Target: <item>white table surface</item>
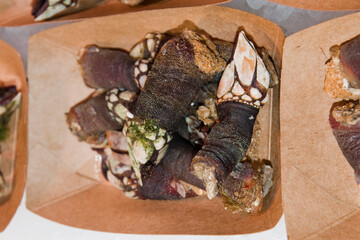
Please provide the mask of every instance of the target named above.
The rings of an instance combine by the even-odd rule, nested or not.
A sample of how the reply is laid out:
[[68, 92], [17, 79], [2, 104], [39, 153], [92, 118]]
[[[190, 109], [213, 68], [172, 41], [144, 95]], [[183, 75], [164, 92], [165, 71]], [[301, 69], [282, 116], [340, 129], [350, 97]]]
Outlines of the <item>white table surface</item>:
[[[60, 239], [79, 240], [85, 239], [89, 240], [108, 239], [174, 239], [194, 239], [194, 236], [180, 235], [181, 236], [167, 235], [142, 235], [120, 234], [108, 233], [78, 229], [53, 222], [39, 216], [28, 210], [25, 205], [26, 199], [25, 192], [22, 201], [14, 217], [4, 232], [0, 233], [0, 239], [10, 240], [14, 239], [39, 240], [45, 239], [50, 240]], [[313, 25], [341, 16], [355, 12], [353, 11], [326, 12], [320, 11], [302, 10], [271, 3], [264, 0], [236, 0], [221, 5], [246, 11], [263, 17], [278, 24], [287, 36]], [[51, 27], [64, 24], [65, 23], [52, 23], [33, 26], [12, 28], [0, 28], [0, 38], [15, 47], [21, 54], [25, 66], [27, 66], [27, 38], [33, 34]], [[219, 239], [226, 240], [230, 239], [245, 240], [286, 240], [285, 219], [283, 215], [277, 225], [272, 229], [262, 232], [252, 234], [225, 236], [196, 236], [196, 239]], [[19, 37], [20, 34], [26, 37]]]

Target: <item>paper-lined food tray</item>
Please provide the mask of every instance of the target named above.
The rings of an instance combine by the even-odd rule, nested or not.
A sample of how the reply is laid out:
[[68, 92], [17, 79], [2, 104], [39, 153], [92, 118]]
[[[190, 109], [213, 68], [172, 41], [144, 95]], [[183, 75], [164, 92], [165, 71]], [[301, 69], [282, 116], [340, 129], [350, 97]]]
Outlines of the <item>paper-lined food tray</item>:
[[159, 10], [105, 17], [67, 25], [44, 31], [31, 37], [29, 43], [29, 80], [31, 92], [29, 98], [30, 102], [29, 129], [29, 175], [27, 185], [27, 207], [32, 211], [48, 219], [71, 226], [102, 231], [144, 234], [238, 234], [256, 232], [272, 228], [282, 216], [279, 152], [279, 104], [278, 100], [279, 88], [272, 89], [270, 100], [261, 111], [260, 121], [264, 132], [262, 140], [265, 147], [261, 151], [261, 157], [270, 159], [275, 170], [274, 179], [275, 185], [266, 199], [263, 209], [259, 216], [250, 216], [243, 214], [234, 214], [224, 210], [220, 198], [210, 201], [204, 198], [197, 198], [178, 201], [147, 201], [127, 199], [120, 190], [96, 178], [94, 155], [87, 144], [78, 142], [66, 127], [65, 113], [73, 105], [88, 95], [92, 90], [86, 87], [81, 77], [81, 73], [76, 61], [78, 50], [90, 43], [105, 47], [116, 47], [128, 50], [148, 32], [157, 31], [163, 32], [173, 29], [192, 28], [196, 27], [205, 31], [213, 37], [233, 42], [239, 28], [243, 28], [253, 41], [258, 45], [267, 48], [280, 70], [284, 35], [277, 25], [261, 18], [241, 11], [220, 7], [207, 7]]
[[355, 10], [359, 10], [360, 8], [360, 2], [357, 0], [320, 0], [315, 1], [313, 0], [295, 0], [297, 1], [289, 0], [267, 0], [269, 1], [284, 5], [302, 9], [314, 10], [327, 11], [336, 11]]
[[305, 30], [293, 35], [285, 40], [282, 75], [280, 116], [281, 122], [281, 150], [284, 209], [288, 233], [291, 239], [317, 239], [359, 239], [360, 233], [359, 227], [360, 219], [360, 196], [357, 185], [354, 179], [354, 172], [343, 156], [329, 125], [329, 114], [331, 106], [336, 100], [327, 95], [324, 90], [325, 68], [325, 63], [330, 57], [329, 47], [339, 44], [356, 36], [360, 33], [360, 26], [353, 23], [360, 22], [360, 13], [350, 15], [332, 20]]
[[[59, 21], [79, 19], [111, 15], [125, 13], [135, 12], [147, 10], [171, 8], [188, 7], [194, 6], [211, 5], [227, 2], [227, 0], [193, 0], [189, 1], [177, 0], [146, 0], [140, 5], [132, 7], [121, 3], [120, 0], [107, 0], [92, 8], [79, 12], [56, 18], [51, 20]], [[0, 26], [18, 26], [32, 24], [36, 23], [33, 16], [31, 14], [33, 0], [11, 0], [0, 3]]]
[[4, 230], [14, 215], [23, 195], [25, 183], [27, 163], [27, 89], [25, 73], [20, 56], [16, 50], [6, 43], [0, 40], [0, 87], [11, 86], [16, 86], [16, 89], [21, 92], [21, 103], [20, 108], [13, 113], [10, 119], [5, 135], [5, 140], [2, 140], [1, 145], [1, 170], [3, 171], [2, 176], [2, 197], [0, 205], [0, 231]]

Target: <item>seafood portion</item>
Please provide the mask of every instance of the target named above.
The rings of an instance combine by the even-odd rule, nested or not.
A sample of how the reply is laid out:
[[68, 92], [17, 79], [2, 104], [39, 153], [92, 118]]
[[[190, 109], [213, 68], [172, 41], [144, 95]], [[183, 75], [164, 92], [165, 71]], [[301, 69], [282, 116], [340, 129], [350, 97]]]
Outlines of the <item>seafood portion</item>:
[[105, 0], [35, 0], [33, 6], [32, 10], [32, 14], [36, 21], [42, 21], [61, 16], [81, 11], [95, 6], [104, 1]]
[[342, 101], [334, 103], [330, 111], [329, 121], [334, 135], [343, 154], [346, 159], [354, 170], [355, 174], [355, 180], [360, 187], [360, 105], [359, 101]]
[[[191, 165], [194, 173], [205, 185], [208, 198], [212, 199], [218, 194], [220, 185], [222, 194], [236, 202], [240, 202], [239, 206], [244, 211], [256, 214], [261, 208], [261, 204], [263, 196], [262, 189], [262, 182], [250, 165], [243, 163], [235, 172], [236, 178], [229, 176], [236, 164], [243, 160], [251, 142], [255, 121], [260, 108], [267, 100], [267, 92], [270, 82], [270, 75], [252, 43], [247, 40], [244, 31], [239, 34], [233, 57], [231, 61], [227, 66], [220, 81], [217, 92], [217, 112], [220, 121], [211, 131], [202, 148], [194, 158]], [[244, 200], [252, 202], [243, 202], [242, 194], [249, 194], [252, 198]], [[242, 208], [241, 204], [247, 206]], [[228, 198], [224, 202], [229, 202]], [[248, 184], [249, 180], [252, 184]]]
[[326, 64], [326, 73], [324, 89], [329, 95], [335, 98], [350, 99], [356, 100], [360, 98], [360, 34], [358, 36], [340, 45], [341, 46], [336, 45], [330, 48], [331, 56], [332, 57]]
[[[137, 101], [134, 113], [135, 117], [129, 120], [127, 130], [125, 133], [129, 140], [129, 150], [135, 171], [141, 184], [141, 179], [140, 170], [136, 170], [141, 165], [152, 159], [158, 134], [154, 135], [153, 130], [159, 133], [165, 131], [164, 135], [169, 136], [165, 139], [166, 143], [170, 140], [173, 133], [177, 131], [179, 125], [188, 111], [191, 105], [196, 99], [198, 93], [202, 86], [210, 81], [219, 73], [223, 71], [226, 63], [217, 50], [215, 45], [210, 39], [191, 30], [186, 29], [178, 36], [176, 36], [166, 42], [156, 57], [144, 88], [141, 92]], [[133, 134], [134, 127], [141, 130], [145, 128], [146, 132], [150, 131], [151, 137], [144, 141], [143, 134]], [[154, 160], [159, 163], [163, 155], [158, 155]], [[161, 144], [160, 152], [167, 144]], [[135, 152], [138, 153], [136, 158]]]
[[273, 63], [265, 49], [256, 50], [253, 43], [248, 41], [244, 32], [239, 33], [236, 44], [216, 39], [211, 39], [205, 35], [189, 29], [184, 29], [180, 34], [152, 32], [134, 46], [129, 53], [118, 49], [102, 48], [95, 45], [88, 46], [81, 50], [78, 62], [81, 67], [86, 85], [97, 90], [87, 99], [71, 108], [67, 116], [69, 128], [75, 135], [91, 144], [101, 160], [101, 171], [108, 181], [124, 192], [125, 196], [140, 199], [175, 200], [207, 194], [209, 200], [219, 195], [223, 200], [225, 207], [234, 212], [244, 211], [255, 215], [261, 210], [263, 199], [272, 186], [273, 167], [258, 158], [260, 127], [256, 120], [259, 110], [266, 103], [268, 88], [277, 84], [279, 80]]

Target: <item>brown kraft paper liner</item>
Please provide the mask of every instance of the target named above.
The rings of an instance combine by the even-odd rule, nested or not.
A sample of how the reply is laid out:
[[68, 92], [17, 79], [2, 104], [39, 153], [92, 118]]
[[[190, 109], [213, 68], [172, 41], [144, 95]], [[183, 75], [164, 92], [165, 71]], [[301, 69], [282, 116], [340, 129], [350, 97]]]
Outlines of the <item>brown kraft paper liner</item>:
[[330, 57], [329, 47], [339, 44], [356, 36], [360, 33], [360, 25], [355, 23], [360, 23], [360, 12], [320, 24], [302, 31], [289, 37], [285, 40], [282, 73], [280, 118], [281, 122], [281, 147], [283, 199], [287, 230], [291, 240], [296, 239], [308, 240], [343, 239], [352, 240], [359, 239], [360, 233], [360, 196], [354, 177], [354, 172], [344, 157], [334, 137], [328, 121], [331, 105], [337, 100], [324, 93], [325, 63]]
[[[83, 11], [60, 17], [49, 20], [52, 21], [60, 21], [89, 18], [125, 13], [135, 12], [147, 10], [162, 9], [168, 8], [187, 7], [207, 5], [213, 5], [227, 2], [228, 0], [147, 0], [141, 5], [132, 7], [121, 3], [120, 0], [108, 0], [95, 7]], [[15, 0], [5, 1], [0, 3], [0, 26], [16, 26], [27, 25], [36, 23], [33, 16], [31, 14], [33, 0]]]
[[261, 111], [259, 117], [263, 133], [263, 146], [260, 155], [271, 160], [275, 171], [274, 180], [276, 184], [266, 199], [260, 216], [250, 216], [243, 214], [233, 214], [229, 211], [224, 211], [220, 198], [210, 201], [205, 198], [188, 199], [179, 201], [147, 201], [127, 199], [122, 192], [107, 183], [97, 180], [94, 171], [94, 154], [87, 144], [78, 142], [67, 128], [64, 114], [73, 105], [89, 94], [92, 90], [86, 87], [81, 77], [81, 73], [76, 61], [78, 50], [89, 44], [96, 44], [107, 47], [118, 47], [128, 50], [148, 32], [155, 31], [163, 32], [172, 29], [196, 26], [214, 37], [234, 42], [239, 27], [244, 28], [249, 36], [257, 45], [267, 48], [280, 69], [284, 35], [279, 26], [264, 19], [242, 11], [221, 7], [208, 6], [200, 7], [147, 11], [139, 13], [119, 15], [90, 20], [51, 29], [32, 36], [29, 41], [29, 79], [31, 92], [30, 97], [29, 138], [29, 175], [27, 185], [27, 207], [32, 211], [46, 218], [64, 224], [76, 227], [102, 231], [141, 234], [241, 234], [261, 231], [274, 227], [282, 215], [279, 152], [279, 87], [272, 90], [270, 100]]
[[297, 1], [291, 0], [268, 0], [268, 1], [297, 8], [304, 9], [312, 10], [329, 11], [336, 11], [355, 10], [359, 10], [360, 8], [360, 1], [358, 0], [295, 0]]
[[10, 197], [7, 201], [0, 205], [0, 232], [4, 230], [11, 220], [16, 211], [17, 208], [21, 201], [25, 185], [27, 162], [27, 89], [25, 73], [21, 58], [16, 50], [6, 43], [0, 40], [0, 87], [16, 85], [18, 90], [22, 91], [22, 100], [20, 110], [20, 118], [17, 133], [16, 148], [13, 191]]

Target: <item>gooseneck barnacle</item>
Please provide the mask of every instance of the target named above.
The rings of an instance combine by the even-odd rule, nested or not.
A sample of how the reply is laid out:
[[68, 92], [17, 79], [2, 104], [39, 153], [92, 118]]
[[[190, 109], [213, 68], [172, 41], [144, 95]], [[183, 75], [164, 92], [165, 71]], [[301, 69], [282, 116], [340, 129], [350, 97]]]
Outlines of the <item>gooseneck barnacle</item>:
[[[81, 67], [83, 78], [87, 86], [94, 88], [102, 88], [106, 89], [119, 88], [124, 89], [138, 93], [144, 86], [148, 78], [149, 71], [151, 70], [152, 64], [162, 45], [167, 41], [169, 37], [168, 35], [155, 32], [156, 33], [148, 33], [142, 41], [141, 41], [132, 48], [129, 54], [125, 51], [119, 49], [103, 48], [96, 45], [89, 45], [80, 50], [78, 60]], [[103, 70], [107, 68], [107, 72]]]
[[[226, 193], [227, 198], [232, 197], [233, 201], [237, 202], [239, 207], [244, 211], [255, 213], [261, 209], [262, 194], [261, 179], [258, 173], [251, 168], [251, 165], [244, 164], [237, 173], [246, 184], [246, 178], [252, 178], [253, 185], [245, 184], [231, 185], [226, 182], [233, 182], [228, 177], [235, 165], [243, 159], [250, 144], [256, 118], [260, 107], [267, 101], [267, 92], [270, 82], [270, 75], [252, 43], [247, 40], [244, 32], [240, 32], [232, 59], [226, 68], [220, 80], [217, 93], [217, 111], [220, 121], [211, 131], [202, 148], [194, 158], [191, 165], [193, 172], [205, 185], [208, 198], [211, 199], [217, 195], [220, 187], [222, 189], [221, 194]], [[251, 192], [250, 195], [256, 194], [258, 196], [245, 199], [257, 202], [244, 203], [242, 198], [234, 198], [234, 196], [239, 196], [245, 192]], [[252, 171], [252, 174], [246, 174]], [[237, 185], [239, 188], [235, 189]]]
[[[176, 140], [172, 142], [169, 150], [164, 157], [164, 160], [158, 165], [151, 163], [144, 165], [141, 170], [142, 174], [142, 184], [139, 183], [133, 168], [131, 166], [128, 154], [115, 152], [112, 148], [106, 148], [103, 150], [98, 150], [98, 155], [101, 159], [100, 163], [103, 175], [106, 179], [116, 187], [124, 192], [124, 195], [130, 198], [139, 199], [170, 200], [174, 200], [192, 197], [204, 193], [199, 187], [195, 187], [202, 184], [190, 173], [189, 168], [190, 163], [195, 151], [189, 143], [177, 136]], [[120, 140], [113, 136], [112, 139], [108, 139], [109, 142], [113, 141], [112, 145]], [[116, 136], [121, 138], [122, 133], [118, 132]]]
[[119, 89], [111, 89], [113, 90], [106, 91], [98, 90], [92, 93], [89, 97], [72, 107], [66, 115], [67, 124], [72, 133], [81, 141], [85, 141], [91, 144], [99, 144], [105, 141], [107, 130], [121, 130], [123, 127], [125, 119], [127, 113], [132, 111], [137, 97], [136, 93], [129, 91], [123, 91]]
[[[210, 82], [225, 66], [225, 62], [216, 49], [216, 47], [209, 39], [190, 30], [186, 29], [178, 36], [172, 38], [163, 45], [156, 56], [147, 80], [145, 85], [140, 94], [135, 107], [134, 118], [130, 117], [124, 132], [128, 138], [129, 142], [129, 151], [133, 166], [141, 185], [141, 173], [140, 168], [141, 164], [147, 163], [150, 159], [156, 163], [160, 162], [166, 150], [167, 143], [171, 140], [173, 132], [176, 132], [179, 124], [189, 110], [189, 106], [196, 98], [199, 91], [204, 84]], [[160, 147], [158, 156], [155, 151], [159, 135], [162, 139], [165, 135], [164, 141], [159, 142]]]

